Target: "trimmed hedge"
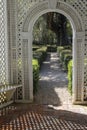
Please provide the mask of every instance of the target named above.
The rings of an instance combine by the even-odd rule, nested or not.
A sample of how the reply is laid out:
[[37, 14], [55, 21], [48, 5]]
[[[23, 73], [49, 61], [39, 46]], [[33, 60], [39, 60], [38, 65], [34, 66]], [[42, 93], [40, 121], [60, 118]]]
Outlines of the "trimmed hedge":
[[39, 70], [43, 61], [44, 61], [47, 55], [47, 47], [42, 47], [38, 49], [35, 49], [37, 50], [33, 52], [33, 58], [32, 62], [33, 68], [33, 93], [35, 94], [36, 93], [38, 88], [39, 74]]
[[39, 75], [39, 67], [38, 60], [34, 59], [32, 60], [33, 70], [33, 93], [35, 94], [37, 91], [38, 87]]
[[55, 45], [47, 45], [47, 52], [57, 52], [57, 46]]
[[64, 46], [58, 46], [57, 49], [58, 55], [60, 56], [61, 49], [62, 51], [64, 48]]
[[67, 50], [65, 49], [70, 50], [72, 50], [72, 47], [70, 46], [58, 46], [57, 49], [57, 51], [60, 57], [60, 54], [62, 50]]
[[73, 61], [71, 59], [68, 64], [68, 89], [72, 95], [72, 73]]
[[63, 66], [65, 70], [68, 70], [68, 64], [71, 59], [72, 59], [72, 54], [65, 54], [64, 57]]
[[35, 51], [40, 48], [37, 46], [33, 46], [32, 50]]
[[72, 65], [73, 67], [72, 62], [72, 53], [71, 48], [73, 47], [69, 46], [58, 46], [57, 49], [58, 54], [60, 59], [60, 63], [61, 62], [64, 69], [67, 70], [68, 70], [68, 89], [72, 95]]
[[72, 59], [72, 55], [71, 46], [58, 46], [57, 49], [58, 54], [60, 59], [60, 61], [62, 65], [65, 70], [68, 70], [68, 62]]
[[61, 50], [60, 55], [60, 59], [62, 63], [64, 60], [64, 56], [67, 54], [71, 54], [72, 53], [71, 50], [65, 49], [63, 50]]
[[68, 45], [67, 45], [63, 47], [65, 48], [63, 49], [67, 49], [72, 50], [72, 46]]
[[46, 58], [47, 54], [47, 47], [41, 47], [41, 48], [36, 50], [36, 51], [33, 52], [33, 58], [38, 60], [38, 62], [41, 68], [41, 65]]

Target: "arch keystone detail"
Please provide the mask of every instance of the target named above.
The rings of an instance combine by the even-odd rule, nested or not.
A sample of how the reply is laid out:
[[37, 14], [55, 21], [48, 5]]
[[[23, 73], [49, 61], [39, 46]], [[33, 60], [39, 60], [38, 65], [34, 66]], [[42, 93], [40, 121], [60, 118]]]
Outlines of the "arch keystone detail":
[[49, 8], [54, 9], [55, 9], [57, 4], [57, 0], [49, 0]]

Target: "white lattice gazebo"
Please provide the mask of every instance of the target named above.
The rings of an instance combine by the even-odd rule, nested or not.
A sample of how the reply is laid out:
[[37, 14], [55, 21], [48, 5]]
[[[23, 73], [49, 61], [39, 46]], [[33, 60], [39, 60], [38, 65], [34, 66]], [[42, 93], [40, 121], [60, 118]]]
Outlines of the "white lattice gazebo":
[[[0, 69], [0, 83], [2, 86], [7, 84], [15, 84], [14, 91], [13, 92], [16, 91], [15, 96], [15, 101], [20, 102], [29, 102], [33, 101], [33, 91], [32, 60], [32, 37], [33, 27], [38, 18], [42, 15], [48, 12], [55, 12], [60, 13], [67, 17], [69, 20], [71, 24], [73, 32], [73, 59], [74, 63], [73, 68], [73, 103], [77, 103], [82, 104], [87, 103], [87, 1], [85, 0], [54, 0], [0, 0], [0, 53], [0, 62], [1, 60]], [[9, 92], [11, 87], [9, 87], [8, 91], [0, 90], [0, 103], [4, 105], [4, 102], [8, 102], [8, 100], [6, 100], [6, 96], [7, 92]], [[9, 93], [11, 93], [12, 96], [12, 92]]]

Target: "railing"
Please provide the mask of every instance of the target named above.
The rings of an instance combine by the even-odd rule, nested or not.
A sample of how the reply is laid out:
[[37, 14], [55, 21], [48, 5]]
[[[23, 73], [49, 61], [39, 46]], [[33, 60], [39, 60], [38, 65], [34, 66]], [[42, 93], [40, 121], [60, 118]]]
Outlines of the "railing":
[[12, 103], [13, 101], [12, 96], [13, 98], [14, 92], [15, 92], [17, 88], [22, 87], [22, 85], [18, 85], [16, 84], [14, 85], [4, 85], [0, 87], [0, 108], [2, 108]]

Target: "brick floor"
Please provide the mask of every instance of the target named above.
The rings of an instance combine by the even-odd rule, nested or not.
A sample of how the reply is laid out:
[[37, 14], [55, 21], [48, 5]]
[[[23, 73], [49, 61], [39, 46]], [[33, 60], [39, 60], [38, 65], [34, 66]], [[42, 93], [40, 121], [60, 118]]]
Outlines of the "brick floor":
[[82, 114], [73, 112], [66, 110], [57, 110], [49, 108], [47, 105], [43, 105], [27, 104], [14, 104], [10, 106], [9, 106], [7, 110], [3, 109], [2, 116], [0, 116], [0, 130], [87, 130], [87, 115]]
[[41, 71], [41, 76], [39, 89], [36, 95], [35, 96], [35, 100], [33, 104], [13, 104], [7, 107], [0, 110], [0, 130], [87, 130], [87, 106], [76, 105], [72, 105], [71, 101], [71, 97], [67, 90], [67, 77], [65, 72], [61, 70], [61, 68], [58, 63], [58, 60], [56, 60], [57, 56], [56, 54], [51, 54], [51, 55], [44, 64]]

